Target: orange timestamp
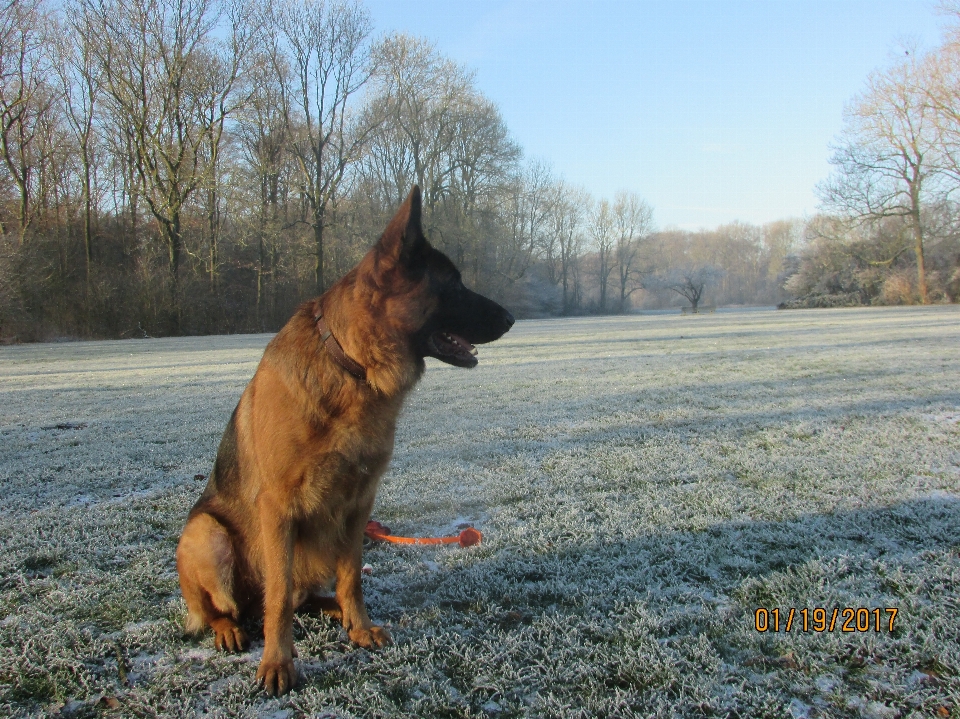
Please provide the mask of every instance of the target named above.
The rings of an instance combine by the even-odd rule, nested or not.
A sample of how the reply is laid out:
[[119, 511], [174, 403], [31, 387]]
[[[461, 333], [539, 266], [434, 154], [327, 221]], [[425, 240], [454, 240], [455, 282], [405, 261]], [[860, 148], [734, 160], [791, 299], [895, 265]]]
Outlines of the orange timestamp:
[[821, 633], [838, 631], [850, 633], [857, 632], [892, 632], [898, 608], [892, 607], [878, 608], [854, 607], [836, 608], [792, 608], [786, 609], [761, 607], [754, 610], [755, 630], [760, 633], [769, 631], [778, 632], [782, 629], [788, 633], [792, 631]]

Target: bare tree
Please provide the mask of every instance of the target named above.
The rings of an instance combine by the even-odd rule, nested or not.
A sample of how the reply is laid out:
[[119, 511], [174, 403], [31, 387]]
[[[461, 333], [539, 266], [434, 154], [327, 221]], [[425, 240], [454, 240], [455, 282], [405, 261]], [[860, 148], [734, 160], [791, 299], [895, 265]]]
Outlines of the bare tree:
[[598, 308], [601, 313], [605, 313], [607, 308], [607, 292], [610, 275], [614, 268], [614, 261], [616, 242], [613, 211], [608, 201], [603, 199], [595, 207], [590, 220], [590, 230], [597, 261], [597, 278], [599, 295]]
[[640, 281], [644, 274], [650, 274], [652, 267], [639, 267], [638, 263], [640, 252], [654, 229], [652, 208], [635, 193], [619, 192], [615, 198], [613, 208], [614, 231], [616, 240], [615, 259], [618, 272], [619, 290], [619, 312], [625, 312], [628, 308], [630, 297], [634, 292], [642, 287]]
[[215, 289], [219, 275], [219, 242], [222, 225], [221, 211], [222, 195], [222, 166], [221, 153], [224, 143], [226, 124], [248, 101], [253, 90], [245, 86], [242, 92], [234, 92], [240, 74], [246, 64], [244, 59], [251, 48], [251, 31], [242, 15], [248, 10], [244, 5], [234, 4], [226, 8], [232, 14], [230, 26], [233, 30], [225, 47], [203, 53], [204, 71], [197, 98], [197, 117], [202, 130], [200, 134], [202, 138], [197, 156], [204, 171], [201, 176], [200, 187], [203, 191], [206, 219], [207, 271], [210, 289]]
[[521, 278], [535, 259], [546, 235], [553, 207], [550, 201], [553, 181], [548, 167], [540, 162], [533, 162], [516, 175], [507, 187], [509, 193], [504, 204], [509, 225], [509, 232], [499, 248], [499, 273], [510, 281]]
[[551, 279], [562, 286], [562, 314], [567, 315], [572, 313], [580, 307], [582, 295], [580, 268], [585, 244], [584, 227], [590, 212], [592, 202], [586, 190], [573, 187], [560, 180], [553, 187], [551, 203], [552, 207], [552, 220], [548, 228], [546, 244], [551, 248], [548, 261], [554, 265], [551, 271]]
[[475, 88], [472, 75], [443, 56], [428, 42], [405, 35], [393, 35], [376, 46], [377, 69], [369, 113], [382, 121], [366, 160], [365, 171], [379, 188], [377, 194], [382, 205], [393, 205], [405, 196], [411, 183], [420, 184], [423, 193], [425, 227], [433, 240], [452, 256], [472, 285], [494, 294], [506, 291], [525, 271], [531, 257], [529, 236], [522, 241], [518, 233], [525, 225], [515, 217], [531, 208], [518, 181], [519, 147], [512, 141], [498, 108]]
[[694, 314], [698, 312], [700, 302], [706, 287], [720, 277], [721, 272], [715, 268], [709, 266], [694, 268], [678, 268], [671, 271], [661, 280], [663, 286], [685, 297], [691, 304], [691, 309]]
[[289, 115], [284, 88], [288, 86], [288, 67], [277, 63], [279, 59], [262, 56], [253, 65], [248, 80], [250, 91], [248, 102], [238, 115], [236, 133], [244, 164], [249, 171], [249, 180], [255, 187], [256, 207], [253, 214], [257, 247], [256, 268], [256, 293], [255, 304], [258, 330], [267, 329], [267, 315], [274, 322], [275, 304], [279, 267], [281, 259], [280, 240], [284, 230], [289, 226], [288, 197], [292, 178], [289, 135], [286, 119]]
[[87, 24], [99, 28], [93, 45], [110, 110], [132, 153], [132, 164], [138, 174], [144, 199], [159, 225], [168, 256], [171, 301], [174, 309], [174, 327], [178, 331], [180, 319], [178, 289], [183, 239], [182, 217], [187, 200], [211, 175], [215, 152], [210, 152], [220, 141], [226, 116], [236, 108], [232, 93], [242, 68], [250, 27], [236, 7], [228, 8], [228, 39], [221, 43], [214, 38], [214, 30], [221, 19], [221, 8], [206, 0], [81, 0]]
[[463, 104], [472, 98], [472, 76], [455, 63], [441, 56], [430, 42], [399, 33], [387, 38], [376, 47], [376, 88], [371, 110], [375, 117], [383, 117], [383, 126], [373, 149], [375, 163], [384, 183], [396, 195], [384, 198], [392, 205], [404, 197], [411, 179], [421, 187], [428, 233], [433, 228], [428, 225], [439, 202], [450, 194], [455, 166], [451, 161], [456, 145]]
[[[932, 111], [932, 115], [939, 167], [949, 178], [948, 191], [955, 192], [960, 186], [960, 24], [951, 31], [947, 42], [926, 56], [922, 66], [921, 88]], [[951, 3], [955, 15], [960, 21], [960, 2]]]
[[94, 239], [93, 232], [95, 199], [94, 194], [95, 161], [97, 150], [96, 124], [102, 83], [93, 49], [92, 41], [98, 30], [86, 22], [90, 18], [74, 5], [67, 5], [64, 19], [59, 25], [56, 40], [57, 61], [55, 65], [60, 84], [65, 116], [78, 151], [82, 200], [83, 234], [86, 285], [88, 293], [91, 287]]
[[[287, 112], [286, 127], [291, 139], [290, 150], [296, 159], [299, 172], [299, 187], [310, 206], [310, 222], [314, 236], [316, 291], [321, 295], [325, 291], [324, 268], [324, 232], [328, 224], [327, 212], [349, 168], [360, 160], [362, 151], [374, 126], [366, 122], [367, 117], [352, 112], [352, 103], [371, 75], [369, 37], [373, 26], [368, 13], [357, 0], [330, 2], [323, 0], [277, 0], [272, 9], [274, 25], [280, 32], [272, 46], [273, 63], [286, 95], [283, 106]], [[289, 74], [284, 70], [289, 62]]]
[[[44, 160], [38, 140], [45, 118], [55, 100], [55, 95], [48, 82], [48, 64], [44, 52], [48, 21], [41, 0], [8, 0], [0, 10], [0, 150], [5, 168], [16, 186], [19, 197], [17, 218], [20, 243], [22, 245], [29, 226], [34, 218], [30, 205], [34, 189], [34, 176]], [[7, 232], [6, 224], [0, 216], [0, 232]]]
[[503, 195], [509, 191], [510, 177], [519, 157], [519, 149], [509, 138], [509, 133], [496, 106], [478, 93], [464, 99], [458, 109], [452, 135], [453, 141], [448, 161], [450, 178], [443, 204], [443, 216], [433, 218], [435, 227], [443, 223], [447, 231], [438, 233], [441, 245], [461, 263], [473, 286], [483, 291], [498, 291], [515, 277], [509, 274], [509, 261], [502, 251], [501, 233], [493, 231], [491, 226], [498, 223]]
[[903, 217], [909, 222], [917, 265], [918, 292], [922, 303], [927, 303], [927, 287], [924, 262], [924, 208], [936, 191], [940, 175], [935, 137], [935, 115], [923, 86], [922, 71], [915, 60], [910, 59], [885, 72], [872, 75], [866, 91], [853, 102], [846, 112], [844, 132], [830, 161], [836, 169], [832, 178], [818, 188], [824, 208], [855, 216], [867, 222], [889, 217]]

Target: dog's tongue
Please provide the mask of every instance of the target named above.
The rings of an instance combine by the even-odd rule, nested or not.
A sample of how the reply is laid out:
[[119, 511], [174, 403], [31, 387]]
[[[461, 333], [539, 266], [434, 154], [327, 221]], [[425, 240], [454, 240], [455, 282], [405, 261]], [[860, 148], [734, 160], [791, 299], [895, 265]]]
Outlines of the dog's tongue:
[[451, 332], [444, 332], [439, 336], [444, 345], [444, 349], [450, 352], [450, 354], [465, 355], [477, 355], [477, 348], [468, 342], [459, 335], [456, 335]]
[[459, 335], [441, 330], [432, 334], [430, 340], [436, 353], [435, 357], [453, 364], [458, 364], [462, 367], [475, 367], [477, 363], [477, 349]]
[[466, 350], [470, 354], [475, 356], [478, 353], [475, 347], [460, 336], [448, 333], [451, 338], [462, 348]]
[[475, 356], [478, 354], [476, 348], [470, 343], [463, 338], [450, 332], [442, 331], [434, 334], [433, 339], [434, 347], [442, 356], [458, 358], [463, 361], [469, 362], [472, 358], [474, 364], [476, 363]]

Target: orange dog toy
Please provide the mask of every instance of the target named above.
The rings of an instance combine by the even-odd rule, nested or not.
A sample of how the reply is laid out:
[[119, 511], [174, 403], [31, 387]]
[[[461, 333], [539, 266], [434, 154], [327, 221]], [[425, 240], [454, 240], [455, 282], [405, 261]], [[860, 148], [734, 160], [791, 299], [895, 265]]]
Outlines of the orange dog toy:
[[450, 537], [428, 537], [424, 538], [404, 537], [391, 535], [389, 528], [374, 520], [369, 520], [365, 529], [366, 536], [375, 541], [384, 541], [403, 544], [425, 544], [429, 545], [446, 544], [458, 544], [462, 547], [474, 546], [482, 541], [482, 533], [471, 527], [464, 529], [458, 536]]

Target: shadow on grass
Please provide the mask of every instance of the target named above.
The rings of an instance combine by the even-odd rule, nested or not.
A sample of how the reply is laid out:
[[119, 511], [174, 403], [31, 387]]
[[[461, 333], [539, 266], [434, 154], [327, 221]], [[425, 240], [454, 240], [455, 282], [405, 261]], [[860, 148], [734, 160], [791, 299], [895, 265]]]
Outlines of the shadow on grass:
[[[869, 509], [810, 515], [774, 522], [723, 522], [700, 531], [652, 532], [631, 537], [601, 536], [585, 540], [544, 534], [521, 546], [499, 547], [491, 543], [457, 565], [440, 572], [409, 572], [403, 585], [396, 575], [372, 584], [365, 593], [375, 619], [393, 621], [398, 645], [364, 660], [306, 664], [304, 678], [325, 687], [360, 679], [397, 690], [391, 698], [399, 710], [416, 705], [418, 681], [451, 687], [478, 712], [488, 696], [512, 705], [521, 717], [530, 705], [538, 716], [632, 716], [783, 717], [798, 709], [805, 716], [903, 716], [903, 711], [938, 712], [957, 687], [956, 577], [960, 575], [960, 500], [935, 497]], [[898, 607], [894, 631], [844, 633], [756, 632], [753, 612], [758, 609]], [[405, 553], [414, 567], [420, 550], [380, 546], [368, 554], [376, 568], [384, 554]], [[858, 711], [872, 701], [877, 713]]]
[[[808, 514], [787, 521], [721, 522], [703, 530], [652, 533], [626, 538], [598, 535], [594, 541], [571, 541], [561, 534], [536, 536], [528, 545], [491, 550], [491, 555], [452, 571], [429, 574], [399, 590], [390, 612], [420, 611], [433, 605], [458, 611], [487, 604], [518, 612], [529, 621], [542, 612], [580, 615], [612, 612], [625, 603], [638, 602], [663, 609], [680, 603], [707, 607], [738, 602], [751, 613], [758, 607], [785, 607], [784, 602], [801, 602], [808, 606], [833, 606], [842, 599], [844, 606], [894, 606], [924, 590], [942, 610], [942, 622], [952, 622], [957, 596], [937, 584], [950, 579], [926, 574], [922, 564], [935, 554], [943, 554], [956, 565], [960, 534], [960, 500], [946, 496], [901, 502], [885, 507], [824, 514]], [[376, 594], [369, 596], [377, 614]], [[394, 548], [377, 548], [374, 552], [392, 552]], [[773, 575], [781, 575], [776, 582], [766, 582]], [[912, 618], [902, 615], [899, 621], [909, 623]]]

